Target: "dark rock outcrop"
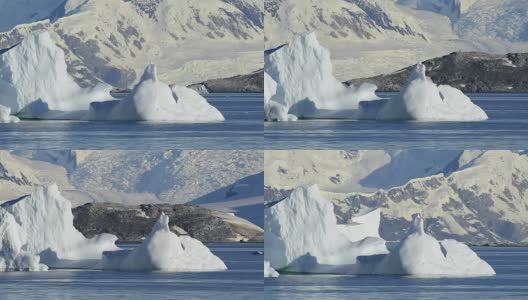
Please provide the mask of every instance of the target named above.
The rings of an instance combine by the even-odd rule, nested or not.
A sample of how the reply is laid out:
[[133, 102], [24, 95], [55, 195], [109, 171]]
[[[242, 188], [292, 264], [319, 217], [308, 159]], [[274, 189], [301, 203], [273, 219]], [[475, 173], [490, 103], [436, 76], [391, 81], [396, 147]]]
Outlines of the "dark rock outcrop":
[[263, 241], [263, 232], [261, 228], [243, 219], [235, 217], [230, 214], [216, 211], [197, 206], [182, 204], [148, 204], [136, 206], [127, 206], [110, 203], [89, 203], [73, 209], [74, 219], [74, 226], [88, 238], [101, 233], [109, 233], [114, 234], [119, 238], [118, 242], [137, 242], [142, 240], [150, 231], [162, 211], [169, 216], [171, 230], [178, 234], [187, 234], [203, 242], [225, 242], [248, 241]]
[[[424, 64], [427, 69], [427, 74], [437, 84], [447, 84], [468, 93], [491, 93], [495, 92], [510, 93], [528, 93], [528, 53], [518, 53], [502, 55], [491, 54], [476, 52], [455, 52], [445, 56], [425, 61]], [[390, 74], [381, 75], [369, 78], [355, 79], [344, 82], [349, 85], [369, 82], [378, 85], [378, 91], [387, 92], [398, 92], [405, 84], [414, 66], [410, 66], [406, 68]]]
[[193, 84], [188, 87], [193, 89], [201, 93], [207, 92], [214, 93], [263, 93], [264, 89], [264, 73], [263, 69], [254, 72], [246, 75], [239, 75], [232, 77], [220, 79], [214, 79], [199, 83]]

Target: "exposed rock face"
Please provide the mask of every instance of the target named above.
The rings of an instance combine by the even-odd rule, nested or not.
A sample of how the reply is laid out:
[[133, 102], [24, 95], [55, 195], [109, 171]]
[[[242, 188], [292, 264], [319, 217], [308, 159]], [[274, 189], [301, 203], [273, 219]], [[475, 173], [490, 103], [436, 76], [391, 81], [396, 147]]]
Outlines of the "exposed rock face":
[[124, 206], [119, 204], [101, 203], [89, 203], [73, 209], [74, 219], [74, 226], [88, 238], [103, 232], [115, 234], [118, 238], [118, 242], [139, 242], [147, 235], [163, 211], [170, 219], [170, 229], [177, 234], [187, 234], [203, 242], [232, 242], [244, 240], [261, 241], [263, 237], [262, 229], [243, 219], [227, 214], [192, 205], [182, 205], [158, 204], [134, 206]]
[[[504, 93], [524, 93], [528, 92], [528, 53], [516, 53], [503, 55], [499, 55], [476, 52], [455, 52], [445, 56], [428, 60], [423, 63], [426, 67], [427, 75], [435, 82], [440, 85], [449, 85], [458, 88], [464, 92], [475, 93], [503, 92]], [[395, 92], [399, 91], [405, 84], [408, 77], [414, 68], [414, 66], [410, 66], [406, 68], [391, 74], [385, 74], [369, 78], [353, 79], [345, 83], [357, 85], [366, 82], [372, 83], [378, 86], [378, 91]]]
[[262, 69], [252, 73], [244, 75], [238, 75], [233, 77], [218, 79], [214, 79], [199, 83], [194, 84], [187, 86], [201, 93], [263, 93], [264, 87], [264, 71]]

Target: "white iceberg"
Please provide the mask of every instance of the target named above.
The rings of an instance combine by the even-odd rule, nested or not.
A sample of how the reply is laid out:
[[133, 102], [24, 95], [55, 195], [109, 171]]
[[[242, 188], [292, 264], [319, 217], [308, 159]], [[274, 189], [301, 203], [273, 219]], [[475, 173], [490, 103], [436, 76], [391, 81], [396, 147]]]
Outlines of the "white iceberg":
[[155, 271], [188, 272], [222, 271], [227, 269], [226, 265], [205, 246], [201, 242], [186, 235], [179, 236], [169, 230], [169, 217], [162, 213], [159, 219], [141, 245], [129, 252], [125, 251], [115, 252], [106, 252], [103, 262], [103, 269], [114, 269], [124, 271]]
[[111, 86], [104, 84], [91, 88], [82, 88], [68, 75], [63, 50], [54, 44], [48, 32], [43, 30], [31, 33], [20, 43], [0, 54], [0, 104], [11, 109], [11, 112], [25, 118], [68, 118], [68, 112], [77, 111], [87, 111], [91, 102], [113, 99], [110, 94]]
[[268, 51], [265, 55], [265, 71], [277, 84], [276, 92], [268, 101], [278, 106], [277, 110], [281, 109], [300, 118], [355, 118], [361, 101], [379, 99], [375, 94], [376, 86], [371, 84], [364, 84], [357, 88], [353, 86], [348, 87], [336, 79], [333, 74], [330, 52], [319, 44], [314, 32], [308, 33], [296, 34], [289, 43], [278, 48]]
[[277, 88], [277, 83], [264, 71], [264, 99], [265, 121], [296, 121], [297, 117], [288, 113], [287, 107], [270, 99], [276, 94]]
[[265, 260], [264, 263], [264, 277], [266, 278], [275, 277], [279, 277], [279, 273], [274, 269], [271, 266], [269, 261]]
[[20, 121], [18, 117], [14, 116], [11, 116], [11, 108], [0, 105], [0, 123], [15, 123]]
[[480, 121], [489, 119], [487, 114], [459, 90], [447, 85], [443, 85], [437, 86], [425, 73], [425, 66], [420, 63], [411, 74], [408, 82], [400, 92], [399, 94], [391, 99], [382, 107], [377, 116], [377, 120], [407, 120], [430, 121]]
[[11, 234], [2, 233], [2, 245], [0, 255], [5, 261], [12, 260], [16, 256], [9, 245], [21, 245], [19, 249], [23, 249], [23, 255], [31, 257], [35, 262], [39, 261], [46, 266], [56, 268], [63, 267], [90, 268], [96, 265], [97, 261], [101, 259], [103, 251], [116, 250], [120, 249], [114, 245], [117, 239], [114, 235], [104, 234], [88, 239], [83, 236], [73, 225], [73, 216], [70, 202], [61, 196], [56, 184], [46, 186], [36, 187], [32, 194], [1, 204], [0, 211], [2, 217], [0, 221], [0, 227], [11, 228]]
[[226, 269], [226, 265], [199, 241], [189, 236], [178, 236], [170, 231], [167, 216], [162, 214], [149, 235], [142, 244], [132, 250], [119, 249], [115, 244], [117, 236], [109, 234], [101, 234], [88, 239], [74, 227], [70, 201], [62, 197], [55, 183], [51, 185], [36, 187], [32, 194], [4, 203], [0, 206], [0, 271], [43, 271], [49, 268], [106, 269], [129, 271], [149, 271], [153, 270], [172, 271], [218, 271]]
[[418, 214], [413, 221], [414, 225], [413, 232], [401, 242], [399, 246], [380, 262], [375, 271], [376, 274], [390, 274], [409, 275], [423, 277], [461, 277], [492, 276], [496, 274], [492, 267], [487, 263], [478, 257], [479, 256], [466, 245], [457, 241], [450, 239], [439, 241], [424, 231], [423, 219]]
[[90, 106], [90, 110], [87, 119], [92, 120], [142, 121], [165, 121], [188, 122], [206, 122], [223, 121], [224, 117], [217, 109], [209, 104], [206, 99], [195, 91], [186, 87], [176, 85], [171, 88], [166, 84], [158, 80], [156, 66], [151, 63], [145, 70], [141, 79], [128, 96], [122, 100], [94, 103]]
[[[352, 224], [345, 228], [337, 224], [334, 208], [332, 203], [322, 198], [316, 185], [297, 187], [288, 198], [272, 204], [265, 209], [265, 259], [269, 261], [272, 268], [281, 271], [312, 273], [350, 273], [359, 272], [360, 266], [357, 260], [359, 256], [384, 254], [388, 253], [384, 239], [367, 235], [373, 231], [363, 232], [360, 226], [355, 228]], [[379, 224], [378, 210], [370, 215], [364, 221], [378, 228]], [[350, 231], [346, 235], [342, 231]], [[378, 224], [374, 224], [377, 218]]]

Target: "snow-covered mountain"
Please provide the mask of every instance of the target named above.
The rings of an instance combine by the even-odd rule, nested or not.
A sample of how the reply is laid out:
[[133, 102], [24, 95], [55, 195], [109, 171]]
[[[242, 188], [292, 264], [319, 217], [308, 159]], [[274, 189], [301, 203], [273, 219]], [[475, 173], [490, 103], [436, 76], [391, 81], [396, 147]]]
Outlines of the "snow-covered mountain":
[[[335, 203], [335, 211], [341, 223], [345, 223], [358, 213], [380, 207], [382, 211], [381, 236], [388, 240], [398, 240], [404, 235], [411, 223], [413, 214], [419, 213], [428, 218], [428, 230], [438, 238], [454, 238], [471, 243], [519, 243], [528, 241], [528, 205], [526, 201], [528, 193], [528, 157], [524, 152], [501, 151], [478, 151], [448, 152], [440, 151], [423, 154], [421, 158], [416, 157], [416, 153], [399, 152], [397, 156], [370, 153], [371, 160], [377, 161], [381, 167], [372, 166], [370, 174], [354, 180], [357, 186], [346, 191], [338, 186], [344, 183], [351, 187], [350, 181], [338, 182], [335, 178], [345, 178], [359, 170], [361, 175], [369, 165], [365, 159], [352, 160], [343, 157], [343, 152], [314, 152], [310, 155], [305, 152], [297, 154], [293, 151], [286, 161], [282, 153], [266, 152], [266, 165], [274, 167], [266, 169], [265, 185], [267, 202], [290, 194], [296, 176], [298, 184], [315, 183], [321, 186], [324, 197]], [[329, 178], [327, 172], [338, 172], [335, 176]], [[379, 190], [366, 190], [365, 185]], [[298, 177], [299, 172], [306, 173], [307, 176]], [[394, 179], [398, 178], [407, 180], [403, 183]], [[333, 166], [344, 166], [335, 171]], [[359, 151], [358, 156], [368, 157]], [[292, 175], [288, 181], [286, 174]], [[389, 185], [387, 179], [393, 180]]]
[[17, 18], [9, 16], [34, 15], [34, 6], [10, 5], [0, 12], [0, 20], [6, 19], [5, 25], [0, 27], [0, 48], [8, 48], [19, 42], [28, 33], [37, 29], [47, 29], [57, 44], [65, 50], [68, 70], [78, 82], [85, 85], [98, 81], [103, 81], [115, 86], [126, 87], [133, 83], [148, 63], [158, 64], [161, 79], [169, 83], [188, 84], [210, 79], [249, 73], [262, 68], [262, 47], [263, 17], [262, 8], [258, 1], [252, 0], [237, 1], [209, 0], [205, 1], [191, 0], [180, 1], [168, 0], [70, 0], [57, 2], [49, 0], [47, 6], [39, 1], [34, 1], [47, 8], [38, 10], [40, 15], [30, 18]]
[[357, 0], [308, 1], [302, 0], [265, 0], [265, 46], [269, 49], [287, 42], [294, 32], [315, 31], [322, 44], [331, 50], [335, 74], [341, 80], [374, 76], [393, 72], [412, 64], [458, 51], [476, 51], [503, 54], [510, 52], [528, 52], [528, 41], [525, 28], [528, 23], [526, 14], [527, 0], [520, 0], [377, 0], [371, 1]]

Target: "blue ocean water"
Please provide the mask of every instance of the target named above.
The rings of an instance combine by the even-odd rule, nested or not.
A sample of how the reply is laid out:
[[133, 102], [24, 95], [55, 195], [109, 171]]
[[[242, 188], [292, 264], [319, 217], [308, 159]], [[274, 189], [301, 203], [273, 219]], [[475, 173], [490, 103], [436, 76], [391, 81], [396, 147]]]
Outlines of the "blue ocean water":
[[13, 124], [0, 124], [0, 149], [46, 150], [77, 149], [101, 149], [105, 150], [116, 149], [142, 150], [155, 149], [262, 149], [263, 141], [263, 94], [211, 94], [206, 96], [209, 102], [223, 113], [226, 121], [222, 122], [195, 124], [173, 123], [131, 122], [92, 122], [70, 121], [24, 121]]
[[278, 278], [265, 278], [265, 291], [266, 299], [286, 299], [290, 300], [299, 299], [305, 300], [312, 299], [323, 299], [386, 300], [406, 300], [410, 299], [431, 300], [486, 299], [528, 299], [528, 248], [486, 247], [478, 247], [474, 249], [480, 257], [489, 263], [495, 270], [497, 275], [493, 277], [471, 278], [429, 279], [395, 276], [350, 276], [328, 275], [282, 275]]
[[53, 270], [46, 272], [22, 272], [0, 273], [0, 299], [18, 300], [37, 299], [52, 299], [56, 300], [83, 299], [111, 300], [116, 299], [149, 299], [153, 300], [164, 299], [227, 299], [231, 300], [248, 299], [255, 300], [264, 299], [263, 288], [263, 255], [254, 255], [254, 251], [263, 251], [263, 244], [209, 244], [210, 249], [225, 262], [229, 270], [225, 272], [193, 273], [134, 272], [89, 271], [75, 270]]
[[[265, 149], [398, 149], [528, 149], [528, 98], [528, 94], [469, 94], [468, 96], [488, 114], [489, 120], [480, 122], [391, 122], [340, 120], [304, 120], [296, 122], [265, 123]], [[384, 93], [380, 97], [387, 97], [392, 94]]]

